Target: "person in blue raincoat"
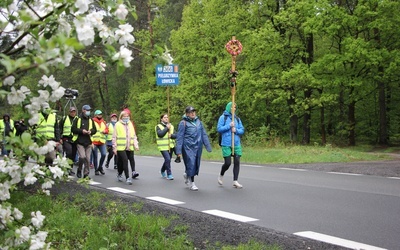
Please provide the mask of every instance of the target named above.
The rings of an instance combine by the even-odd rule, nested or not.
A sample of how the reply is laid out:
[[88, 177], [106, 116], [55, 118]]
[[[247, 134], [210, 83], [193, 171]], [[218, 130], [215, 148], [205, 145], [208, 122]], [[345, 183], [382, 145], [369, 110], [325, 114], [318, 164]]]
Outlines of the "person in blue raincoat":
[[[222, 154], [224, 159], [224, 163], [221, 168], [220, 174], [218, 180], [219, 185], [224, 185], [222, 180], [225, 173], [229, 168], [231, 164], [231, 157], [233, 157], [234, 166], [233, 167], [233, 187], [237, 188], [241, 188], [243, 187], [238, 181], [240, 166], [240, 158], [242, 155], [242, 149], [240, 141], [240, 136], [244, 134], [244, 128], [242, 123], [239, 117], [235, 116], [234, 120], [232, 119], [232, 102], [229, 102], [226, 106], [225, 110], [218, 120], [217, 130], [221, 135], [221, 142]], [[232, 134], [234, 134], [234, 152], [232, 152]], [[233, 107], [236, 111], [236, 103]]]
[[182, 119], [178, 126], [178, 129], [176, 143], [176, 154], [182, 157], [185, 167], [184, 180], [185, 178], [185, 184], [187, 184], [192, 191], [197, 191], [198, 189], [194, 181], [194, 176], [198, 175], [199, 171], [203, 146], [203, 144], [208, 152], [212, 151], [211, 145], [207, 134], [202, 122], [199, 119], [196, 114], [196, 110], [193, 106], [188, 106], [185, 110], [185, 114]]

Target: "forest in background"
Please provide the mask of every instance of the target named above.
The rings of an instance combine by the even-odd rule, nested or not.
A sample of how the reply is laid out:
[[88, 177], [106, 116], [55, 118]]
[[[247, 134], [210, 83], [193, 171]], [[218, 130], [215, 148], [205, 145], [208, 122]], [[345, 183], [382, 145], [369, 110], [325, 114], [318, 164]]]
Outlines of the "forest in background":
[[[217, 139], [216, 125], [219, 117], [231, 99], [230, 80], [231, 56], [225, 49], [225, 45], [234, 35], [243, 44], [243, 52], [237, 57], [236, 68], [238, 72], [236, 101], [239, 115], [247, 131], [242, 140], [249, 145], [262, 145], [270, 141], [279, 140], [303, 145], [315, 144], [354, 145], [362, 143], [387, 145], [400, 142], [400, 95], [400, 56], [400, 3], [396, 0], [267, 0], [263, 1], [213, 0], [204, 1], [174, 0], [140, 0], [131, 2], [136, 8], [137, 19], [131, 19], [136, 41], [133, 46], [134, 53], [130, 68], [120, 75], [113, 63], [108, 61], [106, 71], [100, 73], [86, 62], [75, 59], [68, 68], [51, 72], [64, 87], [79, 90], [79, 96], [75, 101], [79, 109], [84, 104], [89, 104], [95, 109], [100, 109], [107, 115], [120, 111], [123, 104], [127, 104], [131, 111], [138, 130], [139, 139], [143, 142], [152, 140], [160, 114], [168, 112], [167, 88], [156, 86], [155, 67], [158, 62], [155, 57], [167, 46], [174, 59], [173, 63], [180, 65], [180, 85], [169, 88], [169, 106], [171, 122], [177, 125], [187, 104], [194, 106], [212, 138]], [[28, 73], [18, 84], [34, 88], [44, 72]], [[14, 119], [23, 115], [23, 109], [13, 109], [2, 100], [2, 109], [13, 114]], [[100, 46], [88, 48], [92, 54], [104, 54], [104, 49]], [[66, 99], [53, 106], [62, 114]]]

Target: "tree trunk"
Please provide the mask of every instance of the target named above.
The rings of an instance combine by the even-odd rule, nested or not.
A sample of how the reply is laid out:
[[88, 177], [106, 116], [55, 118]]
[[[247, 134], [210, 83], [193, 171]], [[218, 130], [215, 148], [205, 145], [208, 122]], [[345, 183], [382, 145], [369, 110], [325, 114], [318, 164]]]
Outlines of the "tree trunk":
[[[305, 145], [310, 143], [310, 135], [311, 131], [310, 128], [311, 110], [310, 105], [309, 108], [306, 109], [303, 118], [303, 133], [302, 144]], [[305, 98], [307, 100], [309, 100], [311, 96], [312, 91], [309, 89], [304, 92]]]
[[388, 145], [388, 135], [387, 124], [386, 102], [385, 83], [384, 83], [380, 81], [378, 83], [379, 101], [378, 99], [379, 107], [379, 133], [378, 144], [381, 145]]
[[351, 101], [348, 106], [348, 121], [349, 129], [348, 127], [349, 133], [349, 146], [355, 146], [356, 142], [355, 137], [355, 123], [356, 125], [355, 116], [355, 106], [356, 102], [355, 101]]
[[294, 115], [294, 111], [292, 107], [295, 103], [295, 99], [291, 98], [287, 100], [287, 102], [289, 107], [290, 121], [290, 141], [293, 142], [297, 142], [298, 126], [298, 117], [295, 113]]

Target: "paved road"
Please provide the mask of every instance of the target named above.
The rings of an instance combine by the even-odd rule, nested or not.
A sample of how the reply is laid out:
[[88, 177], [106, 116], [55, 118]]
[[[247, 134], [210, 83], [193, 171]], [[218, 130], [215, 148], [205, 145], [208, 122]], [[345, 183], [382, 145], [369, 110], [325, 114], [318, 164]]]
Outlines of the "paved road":
[[289, 168], [284, 165], [279, 167], [248, 165], [243, 164], [240, 175], [240, 183], [244, 185], [244, 189], [236, 189], [232, 187], [232, 173], [230, 169], [226, 174], [223, 187], [217, 185], [217, 178], [221, 163], [203, 161], [199, 175], [195, 181], [199, 188], [198, 192], [190, 191], [183, 182], [183, 163], [177, 164], [173, 162], [173, 172], [176, 180], [170, 181], [161, 178], [159, 171], [162, 161], [162, 157], [152, 157], [136, 156], [137, 170], [140, 174], [139, 178], [130, 186], [116, 181], [116, 169], [106, 169], [106, 176], [95, 176], [91, 173], [92, 185], [130, 194], [194, 210], [212, 214], [293, 234], [309, 237], [313, 237], [319, 240], [358, 249], [400, 249], [400, 178], [338, 173]]

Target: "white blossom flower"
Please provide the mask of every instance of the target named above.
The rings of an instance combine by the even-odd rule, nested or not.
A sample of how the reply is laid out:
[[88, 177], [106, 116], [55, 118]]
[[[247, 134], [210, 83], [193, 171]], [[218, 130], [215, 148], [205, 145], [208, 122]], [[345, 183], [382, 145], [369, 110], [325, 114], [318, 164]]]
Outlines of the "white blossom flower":
[[113, 33], [110, 29], [110, 28], [104, 25], [103, 26], [100, 32], [99, 33], [99, 37], [102, 38], [102, 42], [105, 44], [110, 44], [114, 42], [115, 40]]
[[49, 98], [50, 101], [55, 102], [60, 99], [60, 98], [64, 96], [65, 90], [65, 88], [61, 87], [57, 88], [59, 89], [54, 90]]
[[23, 214], [22, 213], [18, 208], [14, 208], [13, 215], [13, 217], [17, 220], [21, 220], [23, 218]]
[[3, 84], [4, 85], [10, 85], [10, 86], [14, 84], [15, 82], [15, 77], [11, 75], [4, 79]]
[[114, 13], [114, 14], [117, 18], [121, 20], [125, 20], [126, 16], [128, 13], [128, 11], [125, 5], [124, 4], [120, 4], [117, 9]]
[[94, 41], [94, 39], [95, 33], [90, 21], [86, 18], [81, 18], [83, 19], [74, 19], [74, 23], [75, 25], [78, 38], [79, 41], [86, 46], [87, 46], [91, 45]]
[[2, 224], [6, 224], [12, 221], [13, 219], [12, 214], [10, 208], [11, 207], [0, 207], [0, 219]]
[[129, 24], [122, 24], [124, 25], [119, 25], [119, 29], [115, 31], [115, 39], [119, 41], [120, 44], [127, 46], [127, 44], [132, 44], [135, 40], [132, 34], [130, 33], [133, 31], [133, 27]]
[[20, 86], [22, 87], [18, 90], [17, 90], [13, 87], [11, 87], [11, 94], [10, 92], [7, 96], [8, 103], [12, 105], [18, 105], [22, 103], [26, 98], [26, 94], [27, 95], [31, 93], [29, 89], [25, 86]]
[[84, 12], [88, 11], [89, 6], [92, 2], [92, 0], [77, 0], [75, 3], [75, 7], [78, 8], [78, 13], [86, 13]]
[[130, 67], [130, 61], [134, 60], [133, 59], [133, 57], [131, 55], [132, 53], [133, 52], [123, 46], [120, 47], [120, 52], [116, 53], [112, 58], [114, 61], [118, 60], [122, 60], [125, 67]]
[[36, 178], [34, 173], [29, 173], [25, 176], [24, 180], [24, 184], [25, 186], [34, 184], [37, 180], [37, 178]]
[[97, 67], [98, 70], [96, 71], [101, 72], [103, 72], [107, 69], [105, 69], [107, 65], [106, 64], [102, 62], [98, 62]]
[[0, 200], [2, 200], [2, 201], [10, 199], [10, 183], [7, 181], [3, 182], [5, 183], [0, 183]]
[[38, 123], [40, 119], [40, 118], [39, 114], [33, 114], [29, 120], [28, 121], [29, 125], [33, 126], [34, 125], [38, 124]]
[[[45, 75], [44, 74], [39, 82], [39, 86], [41, 86], [45, 87], [50, 86], [53, 90], [58, 88], [60, 85], [60, 83], [56, 81], [53, 75], [52, 75], [49, 77], [48, 77]], [[57, 55], [59, 54], [59, 50], [58, 48], [57, 52], [58, 50]]]
[[63, 170], [57, 166], [51, 167], [53, 166], [49, 166], [49, 168], [52, 174], [53, 174], [53, 178], [58, 179], [56, 178], [61, 178], [64, 174]]
[[93, 27], [99, 30], [101, 30], [103, 26], [103, 21], [102, 23], [103, 15], [101, 12], [93, 12], [87, 15], [88, 20], [92, 23]]
[[31, 222], [36, 228], [40, 228], [43, 224], [43, 221], [45, 218], [44, 214], [43, 216], [41, 212], [42, 211], [37, 211], [36, 213], [34, 212], [31, 213], [32, 219], [31, 218]]
[[53, 187], [54, 181], [50, 179], [46, 181], [42, 184], [42, 189], [49, 189]]
[[50, 191], [49, 190], [45, 190], [43, 189], [42, 191], [45, 195], [50, 196]]
[[18, 229], [15, 231], [18, 236], [18, 239], [21, 239], [22, 242], [28, 241], [30, 237], [31, 232], [30, 228], [26, 226], [23, 226], [19, 229]]
[[67, 36], [70, 36], [71, 30], [72, 29], [70, 24], [69, 24], [65, 18], [60, 17], [58, 20], [58, 32], [63, 33]]

